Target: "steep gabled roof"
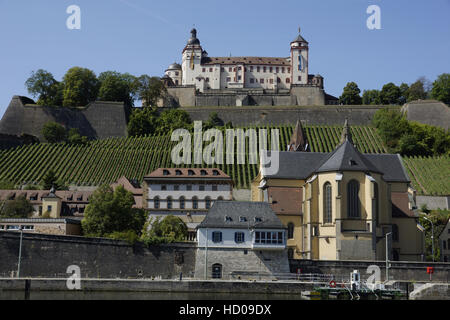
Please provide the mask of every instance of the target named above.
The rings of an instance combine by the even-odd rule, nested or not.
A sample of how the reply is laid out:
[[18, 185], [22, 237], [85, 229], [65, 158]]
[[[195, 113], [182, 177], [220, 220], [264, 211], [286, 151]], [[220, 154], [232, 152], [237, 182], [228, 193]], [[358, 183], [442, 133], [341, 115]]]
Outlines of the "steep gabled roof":
[[291, 136], [288, 148], [288, 151], [306, 151], [306, 149], [307, 143], [306, 138], [303, 133], [303, 129], [299, 120], [297, 120], [296, 126], [292, 135]]

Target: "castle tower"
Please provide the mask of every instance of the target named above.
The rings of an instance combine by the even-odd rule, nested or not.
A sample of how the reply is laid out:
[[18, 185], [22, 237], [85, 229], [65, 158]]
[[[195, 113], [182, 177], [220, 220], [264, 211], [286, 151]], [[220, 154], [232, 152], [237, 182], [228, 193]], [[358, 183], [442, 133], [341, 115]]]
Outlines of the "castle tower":
[[300, 27], [299, 29], [299, 33], [297, 37], [290, 43], [291, 49], [291, 72], [292, 84], [308, 84], [308, 43], [300, 34]]
[[198, 38], [196, 29], [195, 28], [191, 30], [191, 36], [182, 52], [182, 85], [195, 85], [196, 77], [200, 75], [200, 67], [202, 56], [203, 51]]

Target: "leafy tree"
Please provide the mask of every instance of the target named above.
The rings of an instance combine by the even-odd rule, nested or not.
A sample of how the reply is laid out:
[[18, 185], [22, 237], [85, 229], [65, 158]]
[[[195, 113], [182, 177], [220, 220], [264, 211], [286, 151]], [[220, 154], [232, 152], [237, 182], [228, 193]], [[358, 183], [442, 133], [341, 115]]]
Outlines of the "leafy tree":
[[450, 106], [450, 73], [444, 73], [440, 75], [439, 75], [437, 79], [433, 82], [431, 92], [431, 96], [432, 98], [443, 102], [449, 106]]
[[55, 122], [50, 121], [45, 124], [42, 129], [42, 133], [45, 139], [50, 143], [55, 143], [63, 141], [66, 139], [66, 132], [65, 128], [61, 125]]
[[78, 129], [76, 128], [70, 128], [67, 134], [67, 143], [75, 145], [86, 145], [88, 142], [88, 140], [86, 136], [81, 136]]
[[362, 103], [365, 105], [377, 105], [381, 104], [380, 99], [380, 94], [379, 90], [364, 90], [362, 97]]
[[150, 107], [134, 109], [130, 117], [127, 127], [128, 132], [129, 136], [141, 136], [150, 135], [155, 133], [157, 125], [157, 120], [158, 116], [156, 110]]
[[135, 92], [136, 78], [132, 75], [128, 73], [120, 74], [122, 73], [112, 71], [101, 72], [98, 78], [100, 85], [99, 89], [98, 100], [103, 101], [117, 101], [124, 102], [127, 107], [130, 108], [134, 105], [134, 96]]
[[427, 95], [424, 88], [424, 83], [420, 80], [418, 80], [412, 84], [411, 85], [408, 91], [408, 97], [407, 102], [421, 99], [426, 99]]
[[165, 134], [170, 134], [174, 130], [179, 128], [183, 128], [190, 129], [192, 121], [189, 115], [186, 111], [179, 109], [171, 109], [165, 111], [161, 113], [157, 121], [157, 126], [156, 133]]
[[55, 173], [51, 168], [43, 177], [42, 180], [42, 189], [45, 190], [49, 190], [53, 187], [57, 190], [63, 190], [68, 188], [58, 179], [58, 178]]
[[339, 99], [340, 103], [344, 104], [345, 105], [357, 105], [362, 103], [362, 100], [359, 94], [360, 94], [360, 90], [355, 82], [348, 82], [346, 86], [344, 87], [343, 92]]
[[118, 186], [114, 191], [109, 185], [103, 185], [96, 190], [91, 196], [89, 204], [86, 209], [82, 222], [83, 234], [90, 236], [96, 236], [100, 237], [109, 235], [116, 232], [124, 232], [133, 231], [139, 235], [146, 220], [145, 210], [132, 208], [134, 201], [132, 193], [124, 189], [123, 186]]
[[440, 251], [438, 235], [440, 234], [447, 223], [450, 217], [450, 210], [439, 210], [428, 210], [428, 214], [427, 212], [420, 210], [425, 213], [419, 214], [419, 222], [425, 229], [425, 247], [426, 261], [433, 261], [432, 250], [432, 238], [431, 240], [432, 232], [432, 226], [430, 222], [423, 217], [426, 217], [433, 222], [434, 226], [434, 260], [439, 262], [440, 258]]
[[401, 105], [405, 104], [408, 100], [409, 92], [409, 88], [408, 84], [404, 83], [402, 83], [399, 87], [400, 91], [399, 104]]
[[29, 201], [27, 200], [25, 196], [20, 196], [13, 200], [9, 200], [5, 201], [1, 209], [2, 204], [0, 204], [1, 211], [0, 212], [0, 216], [3, 218], [27, 218], [33, 211], [33, 207]]
[[395, 85], [395, 84], [391, 82], [386, 84], [385, 84], [380, 92], [380, 95], [381, 103], [384, 104], [394, 105], [399, 104], [399, 98], [401, 97], [401, 93], [400, 88]]
[[25, 85], [29, 93], [34, 97], [38, 96], [37, 105], [53, 106], [60, 106], [62, 102], [61, 90], [61, 86], [59, 82], [55, 80], [52, 74], [42, 69], [40, 69], [35, 72], [33, 71], [30, 77], [26, 80]]
[[377, 129], [380, 135], [391, 152], [398, 153], [398, 141], [404, 133], [408, 131], [408, 122], [404, 116], [400, 112], [395, 110], [391, 110], [387, 108], [384, 108], [377, 111], [374, 115], [372, 120], [373, 124]]
[[63, 106], [68, 107], [85, 106], [90, 102], [95, 100], [97, 96], [99, 88], [99, 83], [97, 78], [94, 72], [88, 69], [84, 68], [77, 67], [73, 67], [67, 71], [63, 78]]
[[205, 124], [205, 128], [209, 128], [220, 127], [224, 126], [224, 124], [223, 120], [219, 117], [217, 112], [214, 112], [210, 113], [208, 121]]
[[180, 218], [173, 215], [168, 215], [161, 220], [160, 217], [153, 219], [149, 219], [144, 226], [142, 233], [141, 240], [148, 245], [148, 244], [161, 243], [166, 243], [183, 241], [186, 237], [188, 233], [187, 226]]
[[156, 106], [158, 99], [163, 98], [167, 90], [166, 89], [163, 83], [159, 77], [151, 77], [147, 75], [142, 75], [136, 79], [135, 88], [138, 99], [142, 100], [144, 107]]

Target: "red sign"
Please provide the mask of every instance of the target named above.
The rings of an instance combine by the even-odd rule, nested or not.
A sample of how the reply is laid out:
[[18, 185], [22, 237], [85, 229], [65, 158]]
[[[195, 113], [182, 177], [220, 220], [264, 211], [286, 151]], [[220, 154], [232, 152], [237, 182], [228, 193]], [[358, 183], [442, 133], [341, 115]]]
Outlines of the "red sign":
[[434, 272], [434, 267], [427, 267], [427, 274], [433, 274]]

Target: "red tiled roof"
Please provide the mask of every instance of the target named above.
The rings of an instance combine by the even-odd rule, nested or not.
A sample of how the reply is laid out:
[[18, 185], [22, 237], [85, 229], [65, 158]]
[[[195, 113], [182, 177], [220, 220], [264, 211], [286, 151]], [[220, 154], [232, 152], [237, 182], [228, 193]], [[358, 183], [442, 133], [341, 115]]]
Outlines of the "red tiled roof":
[[271, 206], [273, 211], [277, 214], [301, 215], [302, 198], [303, 194], [302, 192], [302, 188], [286, 187], [268, 187], [268, 196], [272, 198], [272, 202]]
[[408, 193], [406, 192], [392, 192], [391, 194], [392, 208], [392, 216], [395, 217], [415, 217], [415, 215], [414, 211], [410, 210], [409, 207], [409, 200]]

